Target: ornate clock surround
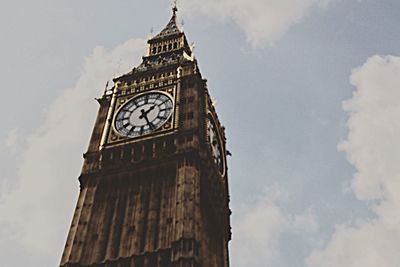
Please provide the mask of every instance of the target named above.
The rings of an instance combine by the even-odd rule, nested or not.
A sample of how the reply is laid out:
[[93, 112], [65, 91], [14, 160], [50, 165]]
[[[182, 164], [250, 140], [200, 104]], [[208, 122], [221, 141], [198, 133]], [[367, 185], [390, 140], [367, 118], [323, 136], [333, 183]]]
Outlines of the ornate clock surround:
[[[179, 108], [177, 104], [179, 94], [178, 83], [172, 83], [171, 79], [169, 85], [161, 87], [149, 83], [145, 86], [139, 86], [136, 90], [134, 86], [128, 86], [129, 82], [125, 82], [125, 86], [121, 86], [118, 83], [115, 85], [118, 89], [114, 90], [115, 98], [115, 104], [109, 107], [111, 115], [109, 119], [110, 121], [109, 126], [104, 129], [107, 138], [104, 146], [113, 146], [128, 143], [141, 141], [159, 136], [164, 136], [173, 133], [177, 130], [179, 117]], [[172, 99], [173, 105], [173, 110], [171, 115], [165, 124], [161, 128], [150, 133], [135, 137], [129, 137], [121, 135], [115, 128], [114, 122], [119, 110], [127, 103], [131, 100], [142, 95], [153, 93], [157, 93], [159, 92], [167, 95]], [[150, 88], [144, 90], [140, 88]]]
[[[221, 127], [219, 125], [218, 121], [213, 114], [213, 112], [209, 111], [207, 113], [207, 140], [209, 144], [210, 152], [211, 155], [214, 159], [217, 170], [221, 177], [224, 177], [226, 173], [226, 149], [224, 145], [223, 135]], [[220, 159], [219, 163], [216, 155], [218, 152]], [[211, 127], [212, 129], [208, 128]], [[214, 133], [211, 132], [214, 131]]]

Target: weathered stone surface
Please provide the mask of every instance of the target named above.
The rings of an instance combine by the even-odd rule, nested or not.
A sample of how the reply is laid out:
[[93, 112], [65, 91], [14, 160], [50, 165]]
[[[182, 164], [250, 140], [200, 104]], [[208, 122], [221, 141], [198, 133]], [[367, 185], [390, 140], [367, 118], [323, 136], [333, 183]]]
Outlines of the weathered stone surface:
[[[174, 27], [174, 16], [168, 24], [173, 30], [149, 40], [149, 56], [145, 57], [141, 66], [129, 73], [114, 80], [113, 94], [107, 93], [99, 100], [100, 107], [80, 178], [81, 190], [60, 266], [67, 267], [229, 267], [228, 244], [231, 237], [229, 199], [226, 171], [221, 172], [214, 160], [207, 130], [207, 116], [215, 118], [218, 132], [221, 137], [225, 161], [225, 136], [209, 96], [205, 81], [198, 70], [197, 61], [193, 58], [184, 33]], [[165, 125], [150, 134], [134, 138], [129, 138], [118, 135], [112, 125], [117, 108], [133, 97], [151, 91], [160, 91], [170, 95], [174, 102], [174, 113]]]

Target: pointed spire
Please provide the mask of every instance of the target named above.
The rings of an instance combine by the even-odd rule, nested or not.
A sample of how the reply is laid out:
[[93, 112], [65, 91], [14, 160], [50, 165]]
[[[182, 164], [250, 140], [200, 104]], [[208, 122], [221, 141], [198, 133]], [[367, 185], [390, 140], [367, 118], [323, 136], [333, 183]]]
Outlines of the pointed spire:
[[173, 9], [172, 7], [173, 13], [173, 17], [176, 17], [176, 14], [178, 10], [177, 5], [177, 0], [174, 0], [173, 5]]
[[166, 27], [158, 34], [154, 37], [151, 39], [154, 39], [163, 38], [168, 36], [178, 34], [183, 32], [179, 29], [176, 19], [177, 19], [177, 13], [178, 9], [177, 6], [177, 2], [178, 1], [174, 0], [172, 10], [173, 13], [171, 18]]

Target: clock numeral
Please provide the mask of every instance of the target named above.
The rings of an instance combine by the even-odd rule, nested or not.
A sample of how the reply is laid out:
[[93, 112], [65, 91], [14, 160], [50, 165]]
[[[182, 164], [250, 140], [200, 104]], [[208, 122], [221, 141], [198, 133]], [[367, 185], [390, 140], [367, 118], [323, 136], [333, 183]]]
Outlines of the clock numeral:
[[123, 105], [118, 113], [114, 123], [116, 130], [122, 135], [129, 137], [139, 136], [150, 133], [161, 127], [166, 122], [173, 112], [173, 100], [164, 93], [153, 92], [155, 93], [148, 93], [132, 99]]
[[169, 101], [171, 100], [167, 99], [165, 100], [161, 103], [158, 105], [160, 106], [168, 102]]
[[135, 127], [132, 127], [132, 129], [130, 129], [127, 135], [130, 136], [131, 136], [132, 132], [133, 134], [134, 132]]
[[162, 116], [158, 115], [157, 118], [159, 118], [161, 120], [165, 120], [169, 117], [165, 116]]
[[156, 129], [155, 125], [151, 122], [148, 123], [148, 124], [151, 130], [155, 130]]
[[117, 118], [116, 122], [117, 121], [129, 120], [129, 116], [127, 117]]

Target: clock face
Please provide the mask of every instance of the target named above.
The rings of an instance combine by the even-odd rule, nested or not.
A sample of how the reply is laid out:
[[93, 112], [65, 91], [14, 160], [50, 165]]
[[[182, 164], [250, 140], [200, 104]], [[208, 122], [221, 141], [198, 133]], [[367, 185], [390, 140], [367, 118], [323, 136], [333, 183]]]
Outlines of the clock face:
[[220, 174], [223, 175], [225, 171], [225, 167], [224, 156], [221, 139], [214, 120], [211, 114], [208, 114], [207, 121], [207, 128], [208, 140], [210, 145], [212, 156]]
[[120, 134], [126, 137], [136, 137], [151, 133], [155, 131], [165, 124], [173, 112], [173, 101], [167, 94], [159, 92], [153, 92], [140, 95], [130, 100], [117, 112], [114, 122], [115, 130]]

